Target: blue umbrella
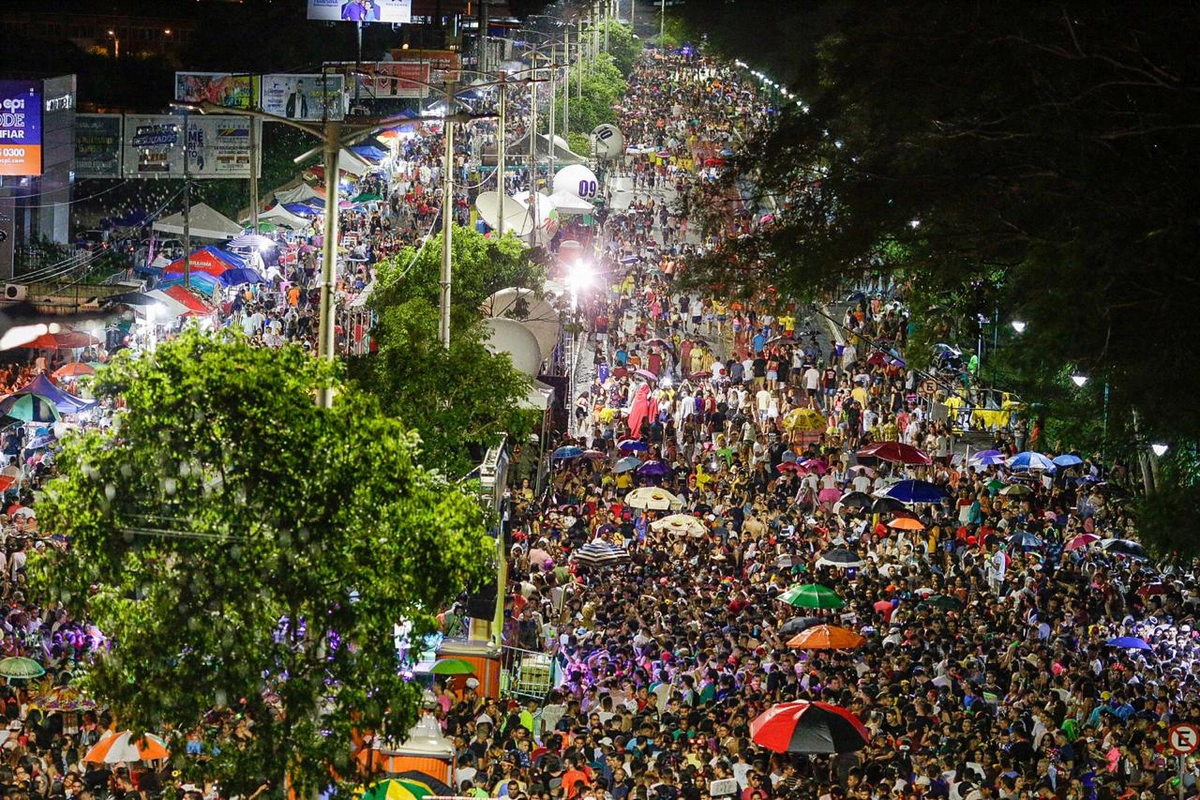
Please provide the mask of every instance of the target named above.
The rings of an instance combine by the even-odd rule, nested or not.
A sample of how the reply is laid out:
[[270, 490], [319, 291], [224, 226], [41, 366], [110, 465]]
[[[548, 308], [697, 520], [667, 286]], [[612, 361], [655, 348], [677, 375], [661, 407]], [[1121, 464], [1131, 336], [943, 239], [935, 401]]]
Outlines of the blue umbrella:
[[621, 451], [630, 452], [642, 452], [646, 451], [650, 448], [646, 443], [636, 440], [625, 439], [618, 443], [618, 447]]
[[637, 468], [638, 475], [646, 477], [662, 477], [670, 474], [670, 468], [663, 462], [659, 460], [651, 460]]
[[1118, 648], [1144, 650], [1153, 650], [1152, 646], [1140, 637], [1124, 636], [1118, 637], [1108, 640], [1106, 644], [1111, 647]]
[[614, 470], [617, 473], [624, 473], [636, 469], [642, 465], [642, 462], [637, 458], [633, 456], [628, 456], [617, 460]]
[[563, 446], [552, 452], [552, 459], [563, 460], [578, 458], [583, 455], [583, 449], [577, 446]]
[[249, 268], [231, 268], [226, 270], [217, 277], [220, 283], [224, 286], [228, 287], [246, 284], [251, 284], [266, 283], [262, 277], [256, 270]]
[[1084, 460], [1075, 454], [1067, 453], [1056, 457], [1051, 461], [1057, 466], [1066, 468], [1082, 464]]
[[983, 450], [971, 455], [969, 462], [987, 466], [991, 466], [1004, 463], [1006, 458], [1000, 450]]
[[1038, 471], [1053, 472], [1057, 470], [1054, 462], [1044, 455], [1031, 451], [1026, 451], [1011, 457], [1006, 463], [1013, 471]]
[[1023, 531], [1017, 531], [1008, 538], [1008, 543], [1014, 547], [1031, 548], [1041, 547], [1044, 543], [1042, 539], [1032, 533]]
[[942, 488], [930, 482], [918, 480], [904, 480], [890, 486], [884, 491], [883, 496], [897, 500], [904, 503], [936, 503], [948, 497], [948, 493]]

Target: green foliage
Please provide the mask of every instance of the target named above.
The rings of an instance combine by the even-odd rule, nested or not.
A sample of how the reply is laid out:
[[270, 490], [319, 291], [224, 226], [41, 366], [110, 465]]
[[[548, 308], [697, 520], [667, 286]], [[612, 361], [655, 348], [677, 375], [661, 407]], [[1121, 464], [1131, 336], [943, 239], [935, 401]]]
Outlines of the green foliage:
[[591, 141], [590, 137], [584, 134], [572, 131], [567, 135], [568, 147], [572, 152], [583, 155], [589, 155], [591, 152]]
[[[812, 113], [791, 112], [747, 146], [714, 196], [747, 179], [781, 204], [774, 226], [712, 253], [694, 272], [696, 279], [739, 286], [769, 283], [800, 294], [829, 290], [869, 269], [895, 271], [931, 302], [913, 307], [916, 317], [959, 315], [955, 336], [970, 337], [971, 311], [1029, 322], [1025, 336], [1006, 345], [1033, 354], [1008, 358], [1016, 384], [1050, 386], [1067, 366], [1090, 374], [1089, 394], [1110, 386], [1109, 418], [1124, 421], [1138, 408], [1147, 435], [1174, 441], [1200, 438], [1200, 417], [1189, 411], [1200, 388], [1197, 370], [1200, 284], [1182, 268], [1200, 247], [1200, 233], [1187, 210], [1197, 204], [1200, 166], [1193, 157], [1200, 129], [1193, 76], [1174, 67], [1188, 59], [1200, 22], [1194, 10], [1173, 6], [1134, 6], [1109, 0], [1064, 9], [1042, 4], [1008, 7], [931, 1], [890, 7], [860, 0], [789, 10], [834, 18], [838, 34], [764, 69], [786, 77], [795, 64], [818, 63], [820, 78], [806, 98]], [[691, 206], [715, 222], [723, 209], [701, 196]], [[1083, 407], [1094, 417], [1102, 400]]]
[[[122, 727], [165, 732], [183, 778], [218, 777], [229, 792], [246, 795], [268, 779], [277, 786], [286, 773], [301, 797], [329, 782], [330, 772], [350, 776], [351, 730], [375, 730], [401, 738], [416, 720], [420, 688], [401, 679], [392, 626], [406, 618], [418, 634], [432, 630], [436, 608], [485, 576], [492, 546], [476, 502], [416, 464], [416, 438], [359, 392], [342, 385], [333, 410], [320, 409], [312, 402], [317, 389], [335, 379], [334, 370], [293, 347], [271, 350], [190, 332], [139, 358], [123, 353], [95, 377], [96, 396], [126, 402], [113, 429], [72, 438], [57, 462], [61, 475], [49, 484], [38, 511], [46, 527], [70, 539], [70, 549], [35, 560], [33, 591], [95, 621], [113, 639], [112, 651], [89, 666], [83, 681], [96, 698], [111, 705]], [[208, 759], [185, 756], [185, 736], [202, 736]]]
[[[595, 70], [585, 74], [581, 96], [573, 92], [570, 102], [570, 131], [586, 136], [600, 123], [618, 123], [618, 114], [614, 107], [620, 104], [627, 88], [627, 82], [610, 55], [601, 55], [597, 60]], [[561, 100], [557, 100], [556, 108], [561, 116]], [[589, 152], [585, 150], [575, 152]]]
[[[620, 73], [626, 78], [631, 74], [634, 63], [642, 49], [642, 45], [633, 35], [631, 28], [610, 19], [607, 24], [608, 52]], [[605, 29], [602, 25], [600, 36], [604, 42]]]
[[379, 267], [378, 288], [370, 301], [378, 316], [373, 332], [379, 352], [351, 362], [351, 376], [364, 389], [376, 397], [385, 412], [399, 417], [421, 435], [422, 462], [455, 477], [468, 473], [478, 463], [479, 450], [491, 445], [502, 431], [519, 438], [531, 430], [532, 416], [516, 406], [527, 394], [530, 381], [514, 369], [508, 356], [493, 354], [484, 346], [480, 307], [493, 292], [512, 286], [540, 287], [545, 270], [514, 237], [489, 238], [465, 228], [455, 228], [452, 239], [453, 288], [451, 308], [451, 347], [447, 353], [438, 342], [438, 322], [441, 237], [434, 237], [418, 252], [409, 247]]

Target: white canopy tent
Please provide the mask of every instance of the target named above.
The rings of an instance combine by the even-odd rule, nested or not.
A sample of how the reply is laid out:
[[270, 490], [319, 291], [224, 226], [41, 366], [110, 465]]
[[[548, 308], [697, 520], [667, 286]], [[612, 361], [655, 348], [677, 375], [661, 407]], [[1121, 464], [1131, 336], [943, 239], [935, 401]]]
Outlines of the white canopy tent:
[[295, 230], [303, 228], [307, 226], [309, 222], [303, 218], [289, 211], [281, 205], [276, 205], [270, 209], [259, 214], [259, 222], [269, 222], [276, 225], [280, 225]]
[[[201, 201], [190, 208], [189, 235], [193, 238], [206, 239], [220, 241], [240, 235], [243, 231], [242, 226], [221, 214]], [[180, 212], [154, 222], [152, 226], [154, 231], [182, 236], [184, 232], [184, 213]]]

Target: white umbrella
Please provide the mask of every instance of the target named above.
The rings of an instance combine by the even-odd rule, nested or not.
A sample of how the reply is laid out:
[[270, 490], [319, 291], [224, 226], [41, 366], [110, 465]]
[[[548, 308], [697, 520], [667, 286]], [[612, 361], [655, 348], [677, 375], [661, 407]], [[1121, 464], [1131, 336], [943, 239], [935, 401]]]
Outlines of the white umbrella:
[[651, 523], [651, 528], [657, 531], [665, 531], [678, 534], [684, 534], [696, 537], [702, 537], [708, 533], [708, 529], [700, 520], [693, 516], [685, 514], [674, 514]]
[[644, 510], [662, 510], [679, 509], [683, 507], [683, 500], [670, 492], [656, 487], [640, 487], [627, 494], [624, 501], [626, 505], [632, 508]]

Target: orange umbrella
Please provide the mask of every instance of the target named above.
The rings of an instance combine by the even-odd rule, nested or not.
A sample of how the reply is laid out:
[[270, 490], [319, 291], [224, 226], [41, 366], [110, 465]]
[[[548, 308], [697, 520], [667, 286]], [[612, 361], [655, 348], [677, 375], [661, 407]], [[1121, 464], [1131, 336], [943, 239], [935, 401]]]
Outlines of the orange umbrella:
[[792, 649], [815, 650], [836, 650], [855, 649], [866, 644], [867, 640], [858, 634], [848, 629], [836, 626], [818, 625], [800, 633], [787, 642], [787, 646]]
[[925, 530], [925, 526], [918, 520], [910, 517], [899, 517], [887, 523], [887, 526], [896, 529], [914, 531], [920, 531]]
[[161, 737], [146, 733], [140, 738], [135, 737], [129, 730], [118, 733], [109, 732], [87, 752], [82, 760], [93, 763], [115, 763], [166, 759], [170, 755]]
[[95, 374], [95, 369], [85, 362], [71, 362], [59, 368], [53, 373], [53, 377], [60, 380], [64, 378], [71, 377], [91, 376]]

